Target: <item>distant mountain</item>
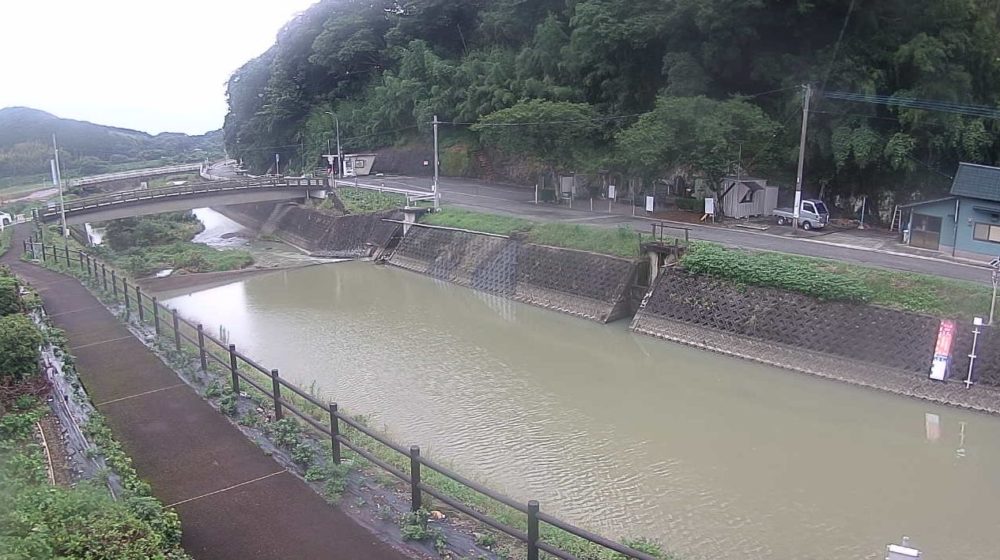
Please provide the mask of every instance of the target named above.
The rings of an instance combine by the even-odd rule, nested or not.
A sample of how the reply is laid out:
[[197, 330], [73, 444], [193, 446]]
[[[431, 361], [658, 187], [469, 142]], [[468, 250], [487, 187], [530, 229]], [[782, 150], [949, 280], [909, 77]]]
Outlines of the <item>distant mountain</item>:
[[60, 149], [61, 162], [65, 177], [107, 172], [134, 166], [141, 163], [152, 165], [196, 161], [219, 157], [223, 154], [221, 130], [193, 136], [179, 133], [162, 133], [154, 136], [144, 132], [58, 117], [47, 112], [25, 107], [0, 108], [0, 177], [25, 177], [48, 173], [52, 150], [52, 133], [56, 134]]

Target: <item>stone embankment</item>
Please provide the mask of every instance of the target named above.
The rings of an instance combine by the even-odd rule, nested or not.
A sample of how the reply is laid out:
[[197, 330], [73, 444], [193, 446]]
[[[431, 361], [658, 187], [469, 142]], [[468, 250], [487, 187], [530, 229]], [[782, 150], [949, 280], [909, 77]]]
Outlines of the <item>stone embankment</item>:
[[410, 228], [388, 261], [393, 265], [440, 279], [538, 306], [605, 323], [630, 316], [629, 292], [637, 270], [636, 261], [621, 258], [568, 249], [550, 247], [523, 242], [518, 239], [446, 228], [416, 225]]
[[401, 211], [389, 211], [371, 214], [333, 216], [293, 204], [258, 203], [223, 207], [216, 210], [241, 224], [259, 230], [262, 235], [272, 235], [315, 256], [339, 258], [363, 258], [375, 256], [387, 246], [401, 228], [397, 222], [402, 219]]
[[971, 328], [959, 327], [953, 347], [952, 382], [940, 383], [927, 379], [935, 346], [940, 320], [933, 317], [868, 305], [839, 302], [823, 302], [804, 295], [766, 288], [742, 286], [728, 281], [692, 275], [681, 270], [668, 268], [659, 277], [654, 287], [644, 300], [631, 325], [635, 332], [798, 371], [942, 403], [1000, 414], [1000, 368], [1000, 345], [992, 343], [994, 336], [987, 327], [979, 337], [974, 379], [978, 385], [972, 392], [958, 380], [965, 379], [972, 342]]

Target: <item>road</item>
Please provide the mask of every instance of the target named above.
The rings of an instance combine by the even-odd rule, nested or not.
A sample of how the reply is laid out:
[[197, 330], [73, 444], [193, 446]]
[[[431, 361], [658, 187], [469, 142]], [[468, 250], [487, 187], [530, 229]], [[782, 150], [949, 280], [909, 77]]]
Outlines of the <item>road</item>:
[[[780, 233], [707, 225], [677, 223], [673, 225], [689, 228], [690, 239], [714, 242], [729, 247], [777, 252], [830, 259], [851, 263], [987, 284], [991, 283], [991, 274], [986, 266], [924, 254], [908, 254], [909, 248], [901, 246], [884, 249], [861, 246], [871, 238], [857, 236], [857, 245], [844, 239], [851, 239], [851, 235], [837, 234], [837, 242], [829, 240], [835, 236], [822, 232], [799, 232], [796, 236], [787, 228], [769, 228]], [[572, 209], [565, 204], [534, 203], [534, 191], [526, 187], [498, 184], [463, 178], [440, 178], [441, 205], [513, 216], [536, 221], [572, 223], [611, 228], [626, 226], [640, 232], [650, 232], [651, 224], [660, 220], [631, 216], [631, 206], [616, 203], [608, 214], [608, 200], [594, 201], [595, 211], [590, 211], [590, 201], [576, 201]], [[431, 191], [432, 178], [387, 176], [381, 178], [360, 176], [358, 183], [426, 191]], [[213, 166], [212, 174], [230, 175], [232, 171]]]

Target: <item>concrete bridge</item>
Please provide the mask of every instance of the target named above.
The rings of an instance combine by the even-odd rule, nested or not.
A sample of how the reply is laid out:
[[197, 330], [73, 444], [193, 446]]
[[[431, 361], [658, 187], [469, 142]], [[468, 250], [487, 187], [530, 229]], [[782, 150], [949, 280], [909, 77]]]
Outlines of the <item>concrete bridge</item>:
[[[143, 189], [77, 199], [65, 202], [66, 225], [72, 225], [167, 212], [189, 210], [196, 208], [262, 202], [316, 198], [325, 198], [329, 182], [322, 178], [271, 178], [248, 181], [232, 181], [197, 183], [179, 186], [153, 189]], [[60, 207], [58, 203], [52, 203], [39, 215], [43, 222], [54, 223], [60, 221]]]

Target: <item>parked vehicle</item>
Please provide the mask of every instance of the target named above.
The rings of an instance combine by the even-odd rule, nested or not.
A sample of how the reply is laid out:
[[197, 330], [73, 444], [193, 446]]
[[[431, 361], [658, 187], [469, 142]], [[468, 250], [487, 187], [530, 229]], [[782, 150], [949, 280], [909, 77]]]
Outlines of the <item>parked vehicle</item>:
[[[799, 215], [799, 224], [804, 230], [821, 229], [825, 227], [829, 222], [829, 212], [824, 202], [817, 199], [802, 199]], [[777, 225], [782, 225], [791, 224], [794, 219], [794, 212], [792, 208], [781, 208], [772, 211], [772, 215], [777, 216]]]

